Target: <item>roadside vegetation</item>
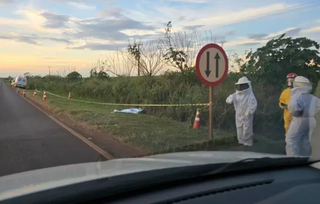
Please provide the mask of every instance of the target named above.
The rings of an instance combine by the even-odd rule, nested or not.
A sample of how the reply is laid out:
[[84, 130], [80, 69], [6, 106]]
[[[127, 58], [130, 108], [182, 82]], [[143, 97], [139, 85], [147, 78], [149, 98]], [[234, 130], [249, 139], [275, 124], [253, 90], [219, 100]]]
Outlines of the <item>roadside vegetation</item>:
[[[72, 98], [84, 100], [103, 102], [127, 104], [187, 104], [208, 103], [208, 88], [201, 84], [197, 78], [194, 69], [189, 72], [190, 77], [189, 80], [185, 80], [186, 73], [183, 75], [177, 72], [155, 77], [123, 77], [111, 78], [108, 80], [101, 80], [93, 78], [84, 79], [77, 81], [70, 81], [66, 78], [55, 77], [39, 78], [29, 78], [28, 85], [30, 89], [46, 90], [62, 96], [67, 97], [69, 90], [72, 94]], [[255, 93], [259, 104], [259, 108], [255, 116], [256, 122], [255, 127], [258, 132], [267, 132], [272, 135], [282, 129], [281, 118], [281, 112], [278, 107], [278, 97], [273, 96], [280, 95], [281, 89], [270, 85], [266, 86], [258, 83], [253, 77], [249, 77], [252, 82]], [[234, 84], [240, 76], [240, 74], [229, 74], [224, 83], [214, 88], [214, 129], [233, 131], [235, 130], [234, 123], [234, 111], [233, 107], [225, 103], [227, 96], [234, 92]], [[192, 126], [194, 119], [197, 107], [141, 107], [146, 110], [146, 114], [160, 117], [186, 123]], [[199, 107], [201, 116], [201, 125], [206, 126], [208, 122], [208, 107]], [[134, 108], [129, 106], [119, 108]], [[276, 117], [278, 120], [271, 120]]]
[[[85, 122], [88, 126], [90, 128], [97, 130], [105, 130], [110, 133], [114, 137], [123, 143], [127, 143], [136, 148], [144, 150], [146, 152], [170, 152], [174, 151], [178, 148], [189, 148], [189, 145], [196, 144], [200, 144], [208, 141], [208, 127], [203, 127], [199, 130], [194, 130], [190, 124], [191, 123], [180, 122], [167, 118], [160, 117], [149, 114], [138, 114], [112, 113], [114, 109], [120, 109], [124, 107], [88, 104], [60, 98], [47, 94], [47, 102], [42, 102], [42, 92], [39, 92], [37, 97], [33, 98], [29, 97], [44, 107], [56, 116], [66, 116], [70, 117], [76, 122]], [[231, 144], [235, 142], [234, 134], [229, 131], [214, 130], [216, 144], [221, 145]], [[32, 96], [32, 91], [28, 91], [28, 95]]]
[[[82, 100], [126, 104], [195, 104], [208, 102], [208, 88], [201, 84], [197, 78], [194, 63], [196, 46], [191, 43], [193, 38], [184, 33], [171, 33], [172, 25], [169, 21], [163, 38], [144, 43], [134, 41], [129, 43], [127, 51], [118, 52], [115, 58], [111, 59], [98, 60], [97, 65], [90, 70], [90, 77], [84, 79], [76, 70], [63, 77], [58, 75], [41, 77], [33, 76], [28, 76], [28, 89], [46, 90], [65, 97], [71, 92], [73, 98]], [[271, 40], [265, 45], [255, 51], [248, 52], [243, 59], [233, 54], [231, 69], [237, 67], [238, 72], [231, 71], [224, 82], [220, 85], [214, 88], [214, 125], [215, 135], [220, 143], [233, 142], [236, 135], [234, 120], [234, 107], [226, 104], [225, 100], [228, 95], [234, 92], [234, 83], [242, 76], [247, 76], [252, 82], [253, 90], [258, 102], [258, 106], [254, 122], [254, 132], [267, 138], [273, 140], [283, 139], [284, 132], [283, 128], [282, 113], [278, 106], [278, 98], [286, 82], [286, 74], [293, 72], [307, 77], [317, 86], [319, 78], [319, 46], [316, 42], [306, 38], [293, 38], [283, 35]], [[48, 95], [47, 107], [59, 114], [69, 113], [75, 120], [79, 120], [106, 130], [120, 140], [151, 151], [158, 151], [182, 146], [208, 140], [208, 107], [200, 107], [202, 128], [194, 131], [192, 127], [197, 107], [193, 106], [185, 107], [141, 107], [146, 110], [146, 114], [130, 114], [110, 113], [115, 109], [127, 108], [122, 106], [117, 107], [111, 106], [87, 104], [67, 100]], [[174, 68], [169, 71], [159, 73], [168, 65]], [[126, 67], [117, 67], [117, 64], [123, 66], [119, 61], [126, 62]], [[136, 72], [140, 76], [131, 76]], [[219, 43], [223, 45], [223, 40]], [[42, 100], [38, 98], [38, 103]]]

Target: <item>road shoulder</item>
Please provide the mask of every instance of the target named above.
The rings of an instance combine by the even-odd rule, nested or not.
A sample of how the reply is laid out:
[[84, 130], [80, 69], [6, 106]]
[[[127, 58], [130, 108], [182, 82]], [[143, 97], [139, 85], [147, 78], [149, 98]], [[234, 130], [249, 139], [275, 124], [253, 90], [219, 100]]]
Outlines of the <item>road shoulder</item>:
[[117, 140], [109, 133], [103, 130], [96, 129], [95, 127], [79, 121], [75, 121], [70, 115], [61, 113], [57, 114], [45, 107], [45, 104], [39, 102], [30, 97], [25, 99], [32, 104], [37, 107], [46, 114], [52, 117], [69, 128], [77, 133], [82, 137], [91, 142], [115, 158], [123, 158], [143, 156], [144, 155], [149, 154], [149, 152], [131, 146], [127, 144], [124, 144]]

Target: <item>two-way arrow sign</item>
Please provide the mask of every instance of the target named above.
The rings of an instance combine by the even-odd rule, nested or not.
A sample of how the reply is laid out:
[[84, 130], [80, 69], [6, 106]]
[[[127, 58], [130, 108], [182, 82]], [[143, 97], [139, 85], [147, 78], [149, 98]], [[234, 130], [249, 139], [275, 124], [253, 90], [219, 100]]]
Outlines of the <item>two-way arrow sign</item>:
[[209, 86], [215, 86], [223, 82], [228, 72], [228, 60], [225, 52], [222, 47], [216, 44], [207, 44], [200, 50], [197, 56], [196, 67], [197, 74], [199, 79], [205, 84]]
[[[207, 64], [205, 72], [207, 76], [208, 77], [209, 77], [211, 73], [210, 66], [210, 53], [211, 52], [207, 51]], [[216, 76], [218, 79], [219, 75], [219, 63], [220, 57], [218, 53], [217, 52], [214, 58], [216, 61]]]

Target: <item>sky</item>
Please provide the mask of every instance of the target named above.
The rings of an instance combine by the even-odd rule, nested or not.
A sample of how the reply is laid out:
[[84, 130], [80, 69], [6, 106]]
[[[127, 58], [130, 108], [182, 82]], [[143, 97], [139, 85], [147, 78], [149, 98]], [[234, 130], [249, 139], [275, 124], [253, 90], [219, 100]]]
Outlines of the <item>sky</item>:
[[145, 40], [154, 39], [164, 35], [164, 29], [168, 21], [172, 21], [173, 31], [192, 33], [196, 29], [201, 45], [212, 42], [223, 43], [223, 47], [230, 57], [234, 52], [243, 55], [248, 50], [253, 50], [264, 45], [267, 41], [284, 33], [293, 37], [308, 37], [320, 43], [320, 2], [315, 0], [244, 0], [240, 1], [230, 0], [106, 0], [0, 0], [0, 76], [14, 76], [29, 72], [35, 75], [45, 75], [49, 73], [54, 74], [75, 70], [79, 72], [84, 76], [88, 75], [90, 69], [97, 60], [114, 55], [115, 51], [127, 47], [129, 39], [139, 39]]

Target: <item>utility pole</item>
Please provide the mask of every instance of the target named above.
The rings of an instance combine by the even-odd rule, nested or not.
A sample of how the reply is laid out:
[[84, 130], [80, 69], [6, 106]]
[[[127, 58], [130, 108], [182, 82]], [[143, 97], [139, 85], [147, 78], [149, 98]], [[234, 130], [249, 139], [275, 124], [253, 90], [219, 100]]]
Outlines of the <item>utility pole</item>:
[[51, 71], [50, 68], [52, 67], [48, 66], [49, 72], [49, 76], [51, 75]]

